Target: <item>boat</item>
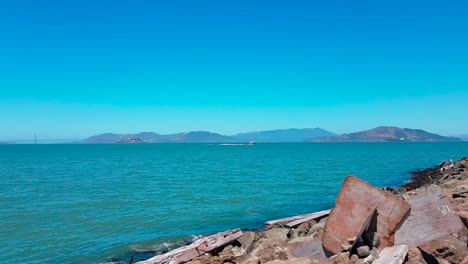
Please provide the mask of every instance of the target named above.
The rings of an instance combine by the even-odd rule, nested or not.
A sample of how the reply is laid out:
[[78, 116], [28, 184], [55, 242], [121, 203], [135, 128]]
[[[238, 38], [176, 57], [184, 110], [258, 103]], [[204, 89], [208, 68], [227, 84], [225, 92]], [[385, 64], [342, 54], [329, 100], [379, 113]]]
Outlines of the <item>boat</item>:
[[255, 142], [253, 141], [251, 141], [247, 144], [250, 145], [255, 145]]

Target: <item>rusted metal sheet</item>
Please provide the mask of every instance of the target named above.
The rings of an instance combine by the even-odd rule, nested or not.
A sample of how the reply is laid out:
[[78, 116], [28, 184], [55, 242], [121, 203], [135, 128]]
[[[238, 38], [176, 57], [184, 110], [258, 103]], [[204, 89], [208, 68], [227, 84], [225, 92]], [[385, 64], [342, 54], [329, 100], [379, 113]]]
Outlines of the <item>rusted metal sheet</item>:
[[430, 242], [447, 236], [465, 229], [465, 226], [447, 198], [439, 187], [434, 185], [425, 190], [419, 191], [416, 195], [410, 196], [406, 200], [411, 206], [411, 212], [409, 216], [397, 230], [395, 236], [395, 245], [421, 246]]
[[393, 245], [393, 236], [396, 228], [408, 214], [410, 210], [410, 205], [405, 201], [395, 196], [373, 186], [353, 176], [348, 176], [345, 180], [337, 199], [334, 207], [331, 211], [325, 226], [322, 241], [324, 248], [333, 254], [337, 254], [341, 252], [341, 245], [348, 242], [348, 239], [354, 238], [357, 239], [374, 208], [376, 213], [369, 226], [369, 230], [378, 232], [380, 235], [380, 248], [384, 248]]
[[161, 255], [156, 256], [148, 260], [144, 261], [137, 262], [136, 264], [177, 264], [184, 263], [213, 250], [230, 243], [235, 240], [241, 237], [244, 234], [238, 229], [218, 233], [210, 236], [208, 236], [200, 239], [191, 244], [171, 251]]
[[290, 251], [293, 257], [298, 258], [312, 258], [316, 260], [327, 260], [322, 244], [322, 242], [318, 239], [315, 240], [307, 241], [306, 242], [293, 244], [290, 248]]
[[273, 220], [266, 222], [264, 226], [268, 229], [274, 227], [274, 226], [289, 227], [295, 227], [303, 223], [329, 215], [330, 211], [331, 210], [323, 210], [325, 211], [316, 212], [308, 214], [296, 216], [289, 217], [275, 220]]

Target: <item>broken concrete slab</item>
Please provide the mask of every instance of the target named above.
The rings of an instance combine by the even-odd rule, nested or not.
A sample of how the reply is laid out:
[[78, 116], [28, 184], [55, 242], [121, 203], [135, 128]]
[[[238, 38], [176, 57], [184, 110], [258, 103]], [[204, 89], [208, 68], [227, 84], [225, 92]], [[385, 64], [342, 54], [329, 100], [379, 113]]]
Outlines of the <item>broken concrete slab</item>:
[[374, 261], [373, 264], [403, 264], [408, 253], [409, 248], [405, 245], [398, 245], [400, 246], [388, 247], [384, 249], [383, 249], [379, 256], [379, 258]]
[[369, 227], [369, 231], [380, 233], [380, 247], [382, 248], [393, 245], [393, 236], [396, 228], [409, 213], [410, 209], [410, 205], [405, 201], [395, 196], [373, 186], [353, 176], [348, 176], [345, 180], [342, 187], [335, 204], [326, 223], [322, 240], [323, 245], [326, 250], [334, 254], [341, 253], [341, 244], [346, 243], [349, 238], [357, 238], [373, 210], [375, 209], [376, 213]]
[[326, 260], [327, 258], [324, 251], [321, 240], [316, 239], [315, 240], [307, 241], [302, 243], [298, 243], [292, 244], [289, 248], [291, 255], [295, 258], [310, 258], [318, 260]]
[[435, 240], [443, 238], [451, 234], [459, 232], [465, 228], [463, 223], [448, 199], [439, 187], [433, 185], [423, 191], [419, 192], [415, 195], [408, 197], [406, 201], [411, 205], [411, 213], [397, 230], [395, 234], [395, 245], [421, 246]]

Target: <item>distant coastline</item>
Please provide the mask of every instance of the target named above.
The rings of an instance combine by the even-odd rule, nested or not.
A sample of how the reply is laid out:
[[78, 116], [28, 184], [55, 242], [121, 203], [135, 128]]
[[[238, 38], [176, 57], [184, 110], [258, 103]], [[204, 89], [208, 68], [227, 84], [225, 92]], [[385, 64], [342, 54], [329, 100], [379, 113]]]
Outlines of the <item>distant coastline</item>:
[[244, 133], [230, 136], [204, 131], [198, 131], [165, 135], [159, 134], [152, 132], [143, 132], [135, 134], [120, 134], [108, 133], [91, 136], [80, 143], [94, 144], [133, 143], [243, 143], [251, 141], [260, 142], [443, 142], [462, 141], [462, 138], [442, 136], [419, 129], [414, 129], [382, 126], [373, 129], [347, 134], [338, 135], [322, 128], [288, 129], [284, 129]]

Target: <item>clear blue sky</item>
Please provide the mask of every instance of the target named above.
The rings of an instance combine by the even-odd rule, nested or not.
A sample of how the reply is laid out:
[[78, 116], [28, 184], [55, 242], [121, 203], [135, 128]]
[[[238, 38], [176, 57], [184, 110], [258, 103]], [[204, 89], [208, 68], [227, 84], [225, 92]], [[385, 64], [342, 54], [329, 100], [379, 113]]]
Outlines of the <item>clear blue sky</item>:
[[106, 132], [127, 133], [145, 131], [168, 133], [195, 130], [207, 130], [227, 134], [256, 130], [296, 127], [322, 127], [337, 133], [368, 129], [380, 125], [420, 128], [447, 135], [468, 134], [468, 1], [288, 1], [114, 1], [39, 1], [3, 0], [0, 5], [0, 140], [31, 138], [35, 130], [43, 138], [83, 138], [93, 134]]

